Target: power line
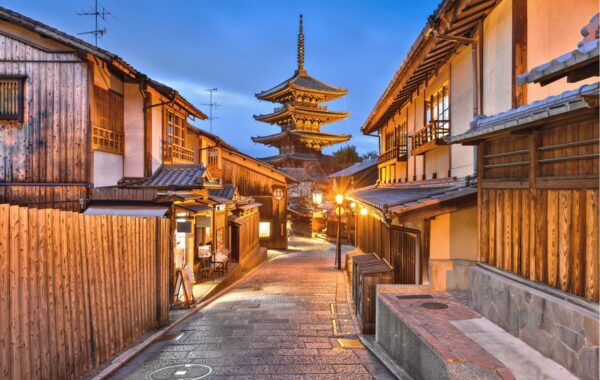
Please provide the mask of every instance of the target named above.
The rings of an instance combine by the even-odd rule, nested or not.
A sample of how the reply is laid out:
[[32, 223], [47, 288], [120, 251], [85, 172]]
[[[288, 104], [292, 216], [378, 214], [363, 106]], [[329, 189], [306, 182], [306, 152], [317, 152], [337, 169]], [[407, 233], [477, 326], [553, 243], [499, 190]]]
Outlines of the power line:
[[95, 0], [95, 7], [89, 11], [81, 11], [76, 14], [82, 16], [93, 16], [95, 20], [95, 29], [91, 31], [83, 32], [77, 34], [79, 35], [90, 34], [94, 35], [95, 41], [95, 45], [97, 48], [99, 38], [103, 37], [107, 32], [107, 28], [105, 27], [100, 28], [99, 24], [99, 20], [106, 21], [106, 17], [110, 15], [112, 16], [111, 12], [103, 6], [101, 6], [101, 11], [99, 8], [98, 0]]
[[217, 117], [213, 117], [213, 109], [215, 109], [222, 105], [222, 104], [214, 102], [213, 101], [213, 93], [219, 90], [216, 88], [213, 88], [204, 90], [210, 93], [209, 99], [209, 103], [205, 103], [201, 105], [204, 105], [209, 106], [209, 123], [210, 133], [212, 133], [212, 123], [214, 119], [217, 119]]

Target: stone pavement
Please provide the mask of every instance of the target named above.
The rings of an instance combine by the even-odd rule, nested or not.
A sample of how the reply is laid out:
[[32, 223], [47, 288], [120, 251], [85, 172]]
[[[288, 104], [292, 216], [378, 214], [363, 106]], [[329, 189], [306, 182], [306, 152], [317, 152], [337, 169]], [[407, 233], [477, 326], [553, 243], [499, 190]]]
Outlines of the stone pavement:
[[343, 348], [337, 338], [356, 339], [356, 332], [346, 300], [346, 286], [343, 273], [333, 267], [335, 247], [328, 243], [296, 237], [290, 244], [290, 250], [263, 265], [226, 294], [176, 328], [166, 339], [153, 345], [114, 375], [114, 379], [219, 379], [223, 378], [334, 379], [385, 379], [394, 378], [365, 348]]

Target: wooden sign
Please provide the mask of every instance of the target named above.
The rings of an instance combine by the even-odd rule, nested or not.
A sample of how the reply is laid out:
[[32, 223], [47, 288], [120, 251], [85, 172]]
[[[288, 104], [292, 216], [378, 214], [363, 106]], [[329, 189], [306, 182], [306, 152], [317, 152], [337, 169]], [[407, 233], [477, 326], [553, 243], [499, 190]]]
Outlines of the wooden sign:
[[190, 307], [195, 301], [193, 295], [193, 274], [191, 278], [188, 272], [189, 267], [187, 266], [183, 269], [178, 269], [176, 272], [176, 280], [174, 296], [174, 304], [180, 304], [181, 293], [183, 292], [183, 299], [186, 307]]

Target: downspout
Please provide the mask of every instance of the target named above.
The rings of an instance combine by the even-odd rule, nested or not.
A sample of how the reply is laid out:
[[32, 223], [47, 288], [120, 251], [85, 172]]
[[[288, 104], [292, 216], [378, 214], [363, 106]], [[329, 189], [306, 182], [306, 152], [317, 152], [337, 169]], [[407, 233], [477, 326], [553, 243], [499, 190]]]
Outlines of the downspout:
[[143, 105], [142, 109], [143, 115], [144, 145], [144, 177], [149, 177], [152, 175], [151, 164], [151, 152], [148, 158], [148, 152], [151, 151], [151, 146], [148, 146], [149, 139], [151, 141], [151, 137], [149, 138], [148, 133], [152, 133], [149, 127], [149, 118], [152, 116], [149, 112], [148, 104], [151, 100], [147, 91], [147, 77], [143, 76], [139, 83], [139, 91], [142, 97], [143, 101]]

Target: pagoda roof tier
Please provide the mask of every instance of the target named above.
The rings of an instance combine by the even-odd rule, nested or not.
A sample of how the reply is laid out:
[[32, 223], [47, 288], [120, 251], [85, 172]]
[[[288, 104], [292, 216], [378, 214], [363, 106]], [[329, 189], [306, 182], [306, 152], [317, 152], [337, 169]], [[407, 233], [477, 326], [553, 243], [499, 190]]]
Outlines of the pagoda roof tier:
[[307, 74], [305, 70], [297, 70], [294, 76], [274, 87], [268, 90], [255, 94], [258, 99], [274, 102], [282, 102], [290, 97], [291, 94], [305, 94], [320, 99], [320, 103], [336, 99], [347, 94], [348, 90], [339, 87], [335, 87], [318, 80]]
[[324, 155], [317, 153], [284, 153], [274, 156], [266, 157], [258, 159], [273, 165], [276, 165], [284, 163], [288, 161], [316, 161], [322, 158]]
[[325, 146], [333, 145], [347, 141], [351, 138], [351, 136], [342, 134], [335, 134], [315, 131], [293, 130], [285, 130], [284, 132], [266, 136], [253, 137], [252, 140], [257, 143], [274, 146], [278, 146], [289, 139], [292, 139], [301, 142], [310, 148], [321, 148]]
[[350, 114], [347, 112], [338, 112], [330, 111], [325, 107], [307, 107], [287, 105], [275, 110], [273, 113], [260, 115], [254, 115], [255, 120], [280, 125], [288, 125], [290, 118], [295, 119], [300, 119], [304, 118], [308, 119], [319, 120], [319, 125], [326, 124], [347, 118]]

